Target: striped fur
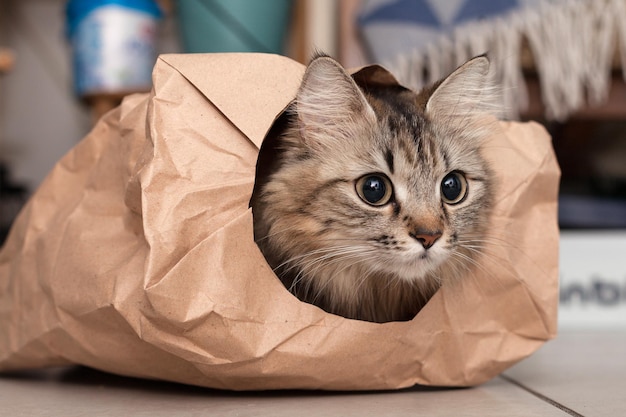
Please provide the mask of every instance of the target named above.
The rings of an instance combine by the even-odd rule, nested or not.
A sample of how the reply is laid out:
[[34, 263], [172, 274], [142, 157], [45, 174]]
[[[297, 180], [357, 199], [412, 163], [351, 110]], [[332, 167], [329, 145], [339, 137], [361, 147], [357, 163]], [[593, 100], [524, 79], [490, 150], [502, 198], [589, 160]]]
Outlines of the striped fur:
[[[489, 90], [486, 79], [488, 59], [481, 56], [467, 63], [437, 85], [418, 93], [399, 87], [359, 86], [331, 57], [319, 56], [309, 64], [296, 99], [270, 132], [261, 151], [252, 206], [257, 244], [286, 287], [302, 300], [344, 317], [377, 322], [408, 320], [414, 317], [441, 285], [476, 264], [487, 228], [492, 201], [492, 174], [480, 151], [482, 137], [486, 132], [479, 120], [490, 110]], [[370, 205], [361, 199], [355, 189], [357, 180], [369, 173], [382, 173], [394, 184], [391, 202], [379, 207]], [[453, 171], [464, 172], [468, 185], [467, 197], [454, 206], [443, 202], [440, 185], [444, 176]], [[415, 237], [423, 230], [441, 230], [442, 236], [428, 249]]]

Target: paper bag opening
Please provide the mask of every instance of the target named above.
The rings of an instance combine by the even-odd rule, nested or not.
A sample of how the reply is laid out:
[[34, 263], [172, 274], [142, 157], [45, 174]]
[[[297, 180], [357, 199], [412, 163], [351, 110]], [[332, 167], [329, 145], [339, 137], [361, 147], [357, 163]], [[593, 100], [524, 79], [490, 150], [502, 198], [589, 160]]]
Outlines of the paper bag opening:
[[[250, 205], [259, 147], [270, 126], [295, 95], [304, 67], [281, 56], [257, 54], [161, 55], [154, 70], [154, 88], [152, 94], [132, 96], [102, 120], [85, 139], [60, 160], [20, 214], [0, 254], [0, 327], [0, 371], [75, 363], [115, 373], [225, 389], [308, 389], [353, 390], [394, 389], [415, 385], [464, 386], [482, 383], [536, 350], [556, 333], [558, 229], [556, 223], [556, 197], [559, 172], [547, 133], [536, 123], [502, 123], [486, 150], [502, 181], [493, 220], [496, 227], [514, 237], [514, 245], [502, 245], [497, 269], [485, 274], [478, 271], [455, 287], [443, 287], [413, 321], [378, 324], [346, 319], [326, 313], [293, 297], [276, 278], [255, 243]], [[382, 68], [364, 69], [388, 77]]]

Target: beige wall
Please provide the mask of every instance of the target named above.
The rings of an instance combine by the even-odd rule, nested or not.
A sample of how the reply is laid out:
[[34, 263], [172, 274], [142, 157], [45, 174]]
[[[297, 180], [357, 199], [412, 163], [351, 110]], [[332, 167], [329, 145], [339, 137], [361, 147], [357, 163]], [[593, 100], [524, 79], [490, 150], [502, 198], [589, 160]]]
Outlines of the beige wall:
[[15, 51], [16, 59], [13, 69], [0, 80], [0, 158], [8, 162], [16, 180], [27, 183], [31, 187], [35, 187], [58, 159], [85, 134], [89, 125], [88, 112], [78, 104], [72, 95], [67, 46], [63, 34], [63, 0], [28, 0], [7, 2], [3, 5], [1, 26], [3, 34], [2, 43]]

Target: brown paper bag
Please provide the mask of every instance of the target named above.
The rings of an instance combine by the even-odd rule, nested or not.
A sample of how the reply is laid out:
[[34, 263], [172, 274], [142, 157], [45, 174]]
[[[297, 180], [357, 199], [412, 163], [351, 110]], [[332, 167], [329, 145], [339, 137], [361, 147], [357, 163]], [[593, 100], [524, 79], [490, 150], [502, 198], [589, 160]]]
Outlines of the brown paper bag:
[[[465, 279], [443, 287], [413, 321], [379, 324], [350, 320], [327, 313], [290, 295], [270, 269], [253, 240], [252, 215], [248, 206], [253, 187], [257, 150], [273, 121], [295, 95], [304, 67], [283, 57], [256, 54], [162, 55], [155, 68], [153, 94], [130, 96], [57, 164], [18, 218], [0, 257], [0, 371], [78, 363], [114, 373], [236, 390], [291, 388], [342, 390], [391, 389], [414, 385], [463, 386], [484, 382], [531, 353], [555, 335], [557, 307], [557, 245], [556, 200], [559, 172], [547, 134], [538, 124], [502, 123], [486, 149], [499, 177], [498, 200], [492, 226], [503, 243], [491, 249], [490, 259]], [[393, 77], [379, 67], [368, 67], [357, 74], [374, 82], [395, 83]]]

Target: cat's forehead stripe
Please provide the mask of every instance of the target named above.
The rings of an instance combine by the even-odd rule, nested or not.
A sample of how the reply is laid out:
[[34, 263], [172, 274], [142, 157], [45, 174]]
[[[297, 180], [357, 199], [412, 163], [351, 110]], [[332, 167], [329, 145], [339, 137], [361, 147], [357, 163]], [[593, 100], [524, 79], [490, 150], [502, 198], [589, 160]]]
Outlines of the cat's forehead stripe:
[[388, 147], [386, 150], [385, 159], [388, 166], [391, 174], [394, 174], [394, 158], [392, 150]]
[[446, 171], [448, 171], [450, 167], [450, 163], [449, 158], [446, 152], [444, 151], [441, 152], [441, 153], [445, 168]]
[[395, 114], [391, 113], [386, 116], [386, 125], [393, 136], [401, 136], [408, 135], [412, 137], [415, 142], [415, 145], [419, 146], [419, 141], [422, 135], [422, 126], [425, 120], [419, 115], [414, 113], [404, 112], [405, 113]]

